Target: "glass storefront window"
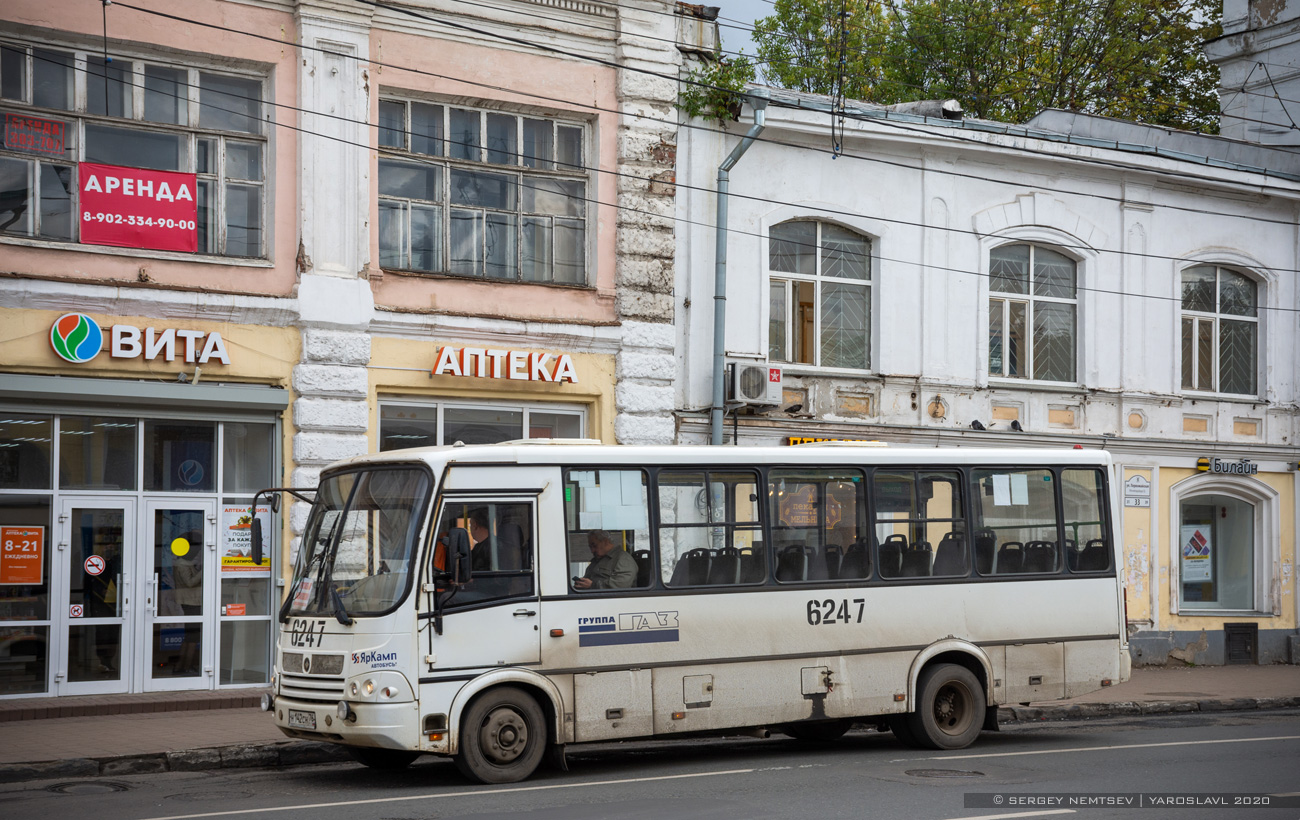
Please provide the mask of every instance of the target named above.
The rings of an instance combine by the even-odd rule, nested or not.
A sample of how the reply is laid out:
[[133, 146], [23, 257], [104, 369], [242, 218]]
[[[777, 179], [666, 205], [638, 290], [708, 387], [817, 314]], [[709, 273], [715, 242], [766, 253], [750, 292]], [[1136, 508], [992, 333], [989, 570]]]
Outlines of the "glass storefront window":
[[1225, 495], [1207, 494], [1183, 498], [1180, 507], [1179, 549], [1180, 609], [1250, 610], [1254, 608], [1255, 507], [1248, 502]]
[[386, 404], [381, 406], [380, 437], [380, 450], [384, 451], [416, 447], [439, 445], [437, 423], [438, 409], [437, 405], [396, 405]]
[[[521, 439], [554, 438], [580, 438], [584, 436], [585, 416], [581, 410], [558, 409], [542, 406], [457, 406], [449, 403], [403, 404], [393, 402], [380, 405], [380, 451], [426, 446], [447, 445], [459, 441], [468, 444], [489, 444]], [[442, 414], [441, 430], [439, 424], [439, 410]]]
[[59, 420], [59, 489], [96, 490], [135, 490], [137, 486], [136, 422], [128, 418], [63, 416]]
[[222, 622], [220, 653], [220, 684], [266, 684], [269, 680], [269, 666], [271, 654], [270, 633], [271, 623], [267, 620], [228, 620]]
[[223, 491], [237, 493], [254, 493], [277, 484], [272, 474], [275, 451], [274, 444], [274, 424], [226, 423], [223, 427]]
[[221, 580], [221, 615], [233, 617], [256, 616], [267, 616], [271, 614], [270, 599], [270, 577], [234, 578], [226, 576]]
[[49, 489], [51, 482], [51, 460], [52, 418], [48, 416], [6, 415], [0, 421], [0, 489], [10, 490], [33, 489]]
[[169, 492], [212, 492], [215, 488], [215, 453], [216, 423], [195, 421], [173, 422], [145, 420], [144, 454], [145, 490]]
[[[41, 531], [42, 553], [39, 569], [39, 581], [32, 583], [11, 583], [12, 577], [0, 586], [0, 622], [15, 621], [42, 621], [50, 618], [50, 586], [52, 553], [55, 541], [51, 528], [51, 498], [47, 496], [0, 495], [0, 526], [7, 529], [11, 538], [17, 535], [11, 528], [34, 529]], [[0, 694], [4, 690], [3, 676], [0, 676]], [[24, 577], [31, 577], [32, 570], [23, 570]], [[0, 644], [0, 658], [3, 658], [3, 644]]]
[[445, 408], [444, 413], [444, 443], [451, 443], [461, 441], [467, 444], [487, 444], [519, 439], [523, 437], [523, 412], [490, 408]]
[[4, 671], [0, 676], [0, 695], [32, 694], [45, 692], [47, 684], [47, 665], [49, 641], [49, 627], [41, 625], [21, 625], [10, 627], [0, 627], [0, 666]]

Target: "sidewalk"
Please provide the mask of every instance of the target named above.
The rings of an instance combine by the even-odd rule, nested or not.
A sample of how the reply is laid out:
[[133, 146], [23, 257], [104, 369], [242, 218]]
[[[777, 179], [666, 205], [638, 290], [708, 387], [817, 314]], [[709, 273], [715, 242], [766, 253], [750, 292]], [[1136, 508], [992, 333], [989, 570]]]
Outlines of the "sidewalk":
[[[290, 765], [350, 759], [344, 750], [330, 744], [289, 740], [280, 733], [269, 716], [254, 705], [261, 692], [245, 690], [235, 694], [228, 692], [182, 693], [0, 701], [0, 783], [52, 778], [134, 774], [239, 767]], [[1149, 667], [1135, 669], [1130, 681], [1069, 700], [1002, 708], [998, 720], [1005, 723], [1180, 712], [1300, 708], [1300, 665], [1167, 668]]]

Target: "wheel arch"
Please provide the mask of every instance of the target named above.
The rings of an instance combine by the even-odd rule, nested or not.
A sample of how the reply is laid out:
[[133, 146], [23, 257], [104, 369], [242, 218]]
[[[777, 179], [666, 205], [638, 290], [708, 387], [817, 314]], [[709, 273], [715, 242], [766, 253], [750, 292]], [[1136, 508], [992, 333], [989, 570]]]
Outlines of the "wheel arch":
[[449, 740], [447, 753], [458, 754], [462, 720], [465, 712], [475, 700], [492, 690], [505, 686], [512, 686], [532, 695], [545, 714], [549, 730], [548, 743], [563, 742], [562, 716], [564, 712], [562, 696], [557, 686], [547, 678], [529, 670], [514, 668], [493, 671], [478, 677], [467, 683], [454, 697], [448, 716]]
[[928, 666], [943, 663], [951, 663], [965, 667], [974, 674], [984, 691], [986, 706], [990, 707], [994, 706], [992, 665], [986, 653], [979, 647], [967, 641], [949, 638], [939, 641], [927, 647], [916, 656], [909, 672], [907, 699], [907, 711], [915, 711], [920, 676]]

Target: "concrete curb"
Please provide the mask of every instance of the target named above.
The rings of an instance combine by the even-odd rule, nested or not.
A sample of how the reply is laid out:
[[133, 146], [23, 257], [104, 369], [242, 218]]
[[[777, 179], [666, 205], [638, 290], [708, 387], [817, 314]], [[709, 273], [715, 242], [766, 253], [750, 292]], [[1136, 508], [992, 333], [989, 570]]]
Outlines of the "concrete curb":
[[[196, 771], [233, 768], [274, 767], [348, 761], [352, 759], [345, 748], [329, 743], [291, 740], [259, 744], [245, 744], [152, 754], [89, 758], [0, 765], [0, 784], [38, 780]], [[999, 707], [998, 724], [1057, 721], [1199, 712], [1217, 712], [1300, 708], [1300, 696], [1292, 697], [1217, 699], [1197, 701], [1159, 701], [1076, 704], [1061, 706]]]

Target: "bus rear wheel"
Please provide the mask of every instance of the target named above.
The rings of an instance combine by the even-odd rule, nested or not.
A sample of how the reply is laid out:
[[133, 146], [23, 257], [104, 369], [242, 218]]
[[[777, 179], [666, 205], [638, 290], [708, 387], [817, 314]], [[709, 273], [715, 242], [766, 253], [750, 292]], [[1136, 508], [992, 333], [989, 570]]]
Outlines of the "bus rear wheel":
[[508, 783], [523, 780], [533, 773], [541, 761], [547, 747], [547, 727], [543, 711], [534, 698], [518, 688], [502, 687], [485, 693], [471, 705], [463, 719], [459, 751], [455, 759], [456, 765], [465, 776], [482, 783]]
[[405, 769], [419, 756], [419, 752], [363, 747], [351, 747], [347, 750], [356, 761], [372, 769], [387, 771], [394, 771]]
[[921, 674], [917, 709], [908, 718], [908, 726], [916, 742], [924, 747], [935, 749], [959, 749], [967, 747], [975, 740], [983, 726], [986, 710], [985, 696], [980, 682], [970, 670], [956, 664], [941, 664], [927, 669]]

